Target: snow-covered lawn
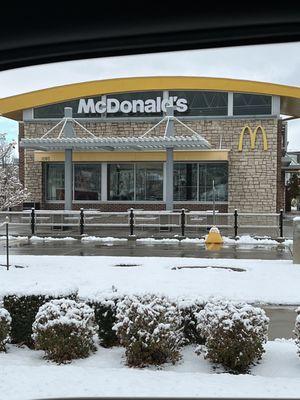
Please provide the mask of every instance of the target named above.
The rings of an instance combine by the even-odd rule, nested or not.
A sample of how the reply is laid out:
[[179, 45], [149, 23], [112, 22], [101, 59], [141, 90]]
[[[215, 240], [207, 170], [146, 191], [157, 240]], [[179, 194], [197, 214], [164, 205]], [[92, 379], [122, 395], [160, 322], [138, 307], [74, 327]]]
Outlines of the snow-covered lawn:
[[[57, 365], [43, 359], [43, 352], [9, 345], [7, 354], [0, 353], [0, 398], [12, 400], [68, 396], [165, 396], [278, 397], [299, 397], [300, 389], [300, 361], [294, 341], [279, 340], [268, 343], [262, 361], [251, 369], [251, 373], [246, 375], [229, 375], [220, 368], [214, 369], [212, 364], [201, 356], [196, 356], [194, 346], [188, 346], [182, 349], [183, 359], [176, 365], [166, 365], [158, 369], [153, 367], [141, 369], [128, 368], [125, 364], [123, 348], [106, 349], [99, 347], [96, 353], [84, 360], [77, 360], [67, 365]], [[107, 257], [51, 256], [12, 256], [11, 261], [26, 268], [12, 268], [8, 271], [0, 266], [0, 297], [7, 293], [41, 293], [58, 294], [78, 289], [81, 298], [89, 298], [111, 294], [113, 288], [120, 293], [163, 293], [175, 299], [191, 299], [196, 298], [206, 300], [212, 296], [220, 296], [253, 303], [300, 304], [300, 266], [293, 265], [291, 261], [217, 259], [138, 257]]]
[[296, 353], [296, 347], [292, 341], [276, 341], [267, 343], [266, 350], [261, 363], [253, 367], [249, 375], [232, 375], [225, 373], [220, 369], [214, 370], [212, 365], [202, 357], [195, 354], [193, 345], [183, 349], [183, 359], [176, 365], [167, 365], [158, 369], [153, 367], [141, 369], [128, 368], [124, 361], [124, 348], [107, 349], [99, 348], [95, 354], [86, 359], [73, 361], [70, 365], [58, 365], [43, 360], [43, 352], [9, 346], [6, 354], [0, 353], [0, 398], [13, 400], [70, 396], [187, 396], [246, 397], [294, 397], [299, 398], [300, 388], [300, 359]]
[[[27, 266], [23, 268], [12, 268], [8, 272], [4, 267], [0, 267], [0, 297], [6, 293], [60, 293], [78, 287], [80, 296], [84, 298], [109, 294], [114, 286], [121, 293], [135, 294], [148, 292], [165, 294], [173, 298], [183, 297], [192, 299], [196, 297], [205, 300], [213, 296], [219, 296], [254, 303], [289, 304], [300, 304], [300, 266], [293, 265], [292, 261], [286, 260], [206, 259], [166, 257], [112, 257], [92, 256], [88, 257], [72, 256], [11, 256], [11, 263]], [[207, 268], [173, 268], [183, 266], [201, 266]], [[136, 264], [137, 266], [123, 267], [116, 264]], [[216, 267], [227, 267], [243, 269], [241, 273], [236, 270]], [[1, 262], [5, 261], [4, 255]]]

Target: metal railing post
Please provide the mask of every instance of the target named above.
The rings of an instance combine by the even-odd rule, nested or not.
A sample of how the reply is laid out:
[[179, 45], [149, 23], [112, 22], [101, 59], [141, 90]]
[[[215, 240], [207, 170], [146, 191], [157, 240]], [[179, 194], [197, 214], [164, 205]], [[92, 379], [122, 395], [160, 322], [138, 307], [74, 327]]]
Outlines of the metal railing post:
[[31, 234], [34, 235], [35, 233], [35, 210], [33, 207], [31, 210]]
[[280, 210], [279, 219], [279, 228], [280, 238], [283, 238], [283, 209]]
[[80, 235], [83, 235], [84, 233], [84, 209], [82, 208], [80, 208]]
[[293, 264], [297, 264], [300, 265], [300, 217], [295, 217], [293, 220]]
[[129, 221], [130, 229], [130, 236], [133, 236], [134, 234], [134, 215], [133, 208], [131, 208], [130, 211], [130, 217]]
[[237, 238], [238, 234], [238, 212], [236, 208], [234, 211], [234, 237]]
[[9, 269], [9, 217], [6, 217], [6, 267], [8, 271]]
[[184, 237], [185, 235], [185, 209], [182, 209], [181, 214], [181, 236]]

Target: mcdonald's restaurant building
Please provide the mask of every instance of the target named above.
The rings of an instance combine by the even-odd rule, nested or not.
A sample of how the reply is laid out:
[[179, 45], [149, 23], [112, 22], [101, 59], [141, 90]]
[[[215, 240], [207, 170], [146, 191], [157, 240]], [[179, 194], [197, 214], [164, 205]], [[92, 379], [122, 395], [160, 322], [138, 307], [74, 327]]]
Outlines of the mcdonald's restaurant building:
[[[267, 83], [217, 78], [189, 77], [142, 77], [115, 79], [80, 83], [46, 89], [0, 99], [0, 115], [19, 121], [20, 161], [20, 178], [31, 194], [29, 201], [42, 209], [63, 209], [65, 200], [65, 143], [72, 147], [71, 201], [73, 209], [85, 208], [106, 211], [122, 211], [132, 207], [147, 210], [165, 210], [168, 196], [172, 198], [174, 209], [211, 210], [214, 199], [218, 211], [223, 212], [237, 210], [247, 212], [275, 212], [284, 207], [284, 159], [286, 148], [287, 127], [281, 115], [300, 117], [300, 88]], [[172, 168], [168, 170], [167, 164], [168, 151], [172, 147]], [[72, 122], [72, 137], [65, 136], [65, 127]], [[65, 107], [72, 108], [72, 118], [64, 118]], [[166, 118], [168, 106], [172, 111], [172, 116]], [[171, 170], [172, 179], [166, 179]], [[172, 123], [172, 131], [167, 134]]]

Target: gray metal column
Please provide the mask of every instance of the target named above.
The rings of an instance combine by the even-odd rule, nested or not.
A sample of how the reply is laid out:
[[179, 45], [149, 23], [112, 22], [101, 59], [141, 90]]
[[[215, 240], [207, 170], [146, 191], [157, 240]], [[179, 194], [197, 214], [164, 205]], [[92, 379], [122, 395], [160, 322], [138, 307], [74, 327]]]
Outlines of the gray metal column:
[[173, 211], [173, 148], [166, 148], [166, 199], [166, 210], [171, 211]]
[[296, 264], [300, 264], [300, 217], [296, 217], [293, 221], [293, 263]]
[[166, 114], [168, 118], [169, 116], [168, 120], [165, 135], [166, 137], [170, 137], [174, 136], [174, 119], [173, 121], [174, 113], [174, 107], [172, 106], [166, 106]]
[[107, 163], [102, 163], [101, 166], [101, 201], [107, 201], [108, 196], [107, 191], [107, 172], [108, 168], [107, 167]]
[[65, 167], [64, 171], [65, 171], [64, 177], [65, 181], [64, 183], [65, 191], [65, 205], [64, 209], [67, 210], [72, 210], [72, 205], [73, 179], [73, 175], [72, 154], [72, 149], [65, 149], [65, 162], [64, 167]]
[[[65, 173], [64, 175], [65, 183], [64, 181], [65, 193], [65, 205], [64, 210], [72, 210], [73, 186], [73, 168], [72, 157], [73, 149], [65, 149], [65, 160], [64, 169]], [[74, 131], [73, 124], [72, 120], [67, 119], [64, 128], [63, 132], [63, 136], [67, 138], [71, 138], [76, 136]], [[64, 109], [65, 112], [64, 118], [72, 118], [72, 108], [68, 107]]]
[[[166, 210], [173, 211], [173, 182], [174, 156], [172, 147], [166, 149], [166, 172], [165, 177], [166, 175]], [[174, 137], [174, 122], [173, 118], [174, 114], [174, 106], [167, 106], [166, 111], [168, 119], [165, 136], [168, 137]]]

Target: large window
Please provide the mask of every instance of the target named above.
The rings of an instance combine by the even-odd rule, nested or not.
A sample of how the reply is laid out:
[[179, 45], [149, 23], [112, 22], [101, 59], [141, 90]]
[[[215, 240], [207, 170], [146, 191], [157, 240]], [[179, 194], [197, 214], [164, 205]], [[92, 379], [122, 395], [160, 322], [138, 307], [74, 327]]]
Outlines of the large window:
[[46, 199], [49, 201], [60, 201], [64, 200], [64, 164], [46, 164], [46, 169], [45, 173], [46, 177]]
[[[73, 164], [73, 199], [79, 201], [97, 201], [101, 200], [101, 164]], [[53, 163], [51, 164], [46, 164], [45, 178], [46, 194], [46, 201], [64, 201], [64, 164]]]
[[[160, 91], [133, 92], [93, 96], [34, 108], [33, 113], [33, 118], [36, 119], [42, 118], [46, 119], [61, 118], [64, 116], [64, 107], [72, 107], [74, 118], [134, 118], [138, 117], [147, 118], [151, 117], [162, 118], [164, 114], [166, 105], [170, 101], [175, 107], [174, 115], [178, 116], [193, 117], [215, 117], [228, 115], [228, 92], [224, 91], [194, 90], [172, 90], [164, 92]], [[270, 115], [272, 112], [272, 96], [260, 94], [242, 93], [233, 93], [233, 115]]]
[[174, 201], [197, 201], [197, 163], [179, 163], [174, 165]]
[[228, 113], [228, 92], [198, 91], [170, 91], [170, 96], [174, 96], [178, 98], [183, 98], [187, 100], [187, 110], [184, 112], [180, 112], [175, 110], [174, 114], [178, 116], [226, 116]]
[[262, 95], [258, 95], [239, 93], [233, 93], [233, 115], [270, 115], [272, 111], [272, 106], [271, 102], [272, 98], [271, 96]]
[[74, 200], [91, 201], [101, 201], [101, 165], [97, 164], [93, 165], [94, 164], [75, 164], [74, 169]]
[[176, 163], [174, 166], [174, 201], [188, 201], [213, 202], [213, 184], [214, 182], [215, 194], [215, 201], [222, 202], [228, 200], [228, 167], [227, 163]]
[[156, 201], [163, 200], [163, 168], [161, 163], [136, 163], [136, 200]]
[[[113, 163], [107, 165], [107, 199], [110, 201], [163, 201], [163, 162], [140, 162], [138, 163]], [[213, 181], [215, 189], [215, 200], [220, 202], [227, 201], [228, 171], [228, 164], [223, 162], [215, 163], [197, 163], [174, 163], [174, 201], [187, 201], [213, 202]], [[101, 201], [101, 164], [73, 164], [73, 200], [78, 201]], [[47, 201], [64, 201], [64, 164], [60, 163], [50, 163], [45, 165], [45, 191]]]
[[108, 200], [120, 200], [124, 201], [129, 200], [134, 200], [134, 164], [108, 164]]
[[108, 200], [135, 201], [133, 200], [142, 201], [156, 201], [163, 200], [163, 163], [132, 163], [130, 164], [108, 164]]
[[213, 189], [213, 183], [215, 190], [215, 201], [227, 201], [228, 197], [227, 189], [228, 185], [228, 169], [227, 164], [223, 163], [208, 163], [206, 164], [199, 164], [199, 200], [206, 202], [212, 202], [214, 190]]

